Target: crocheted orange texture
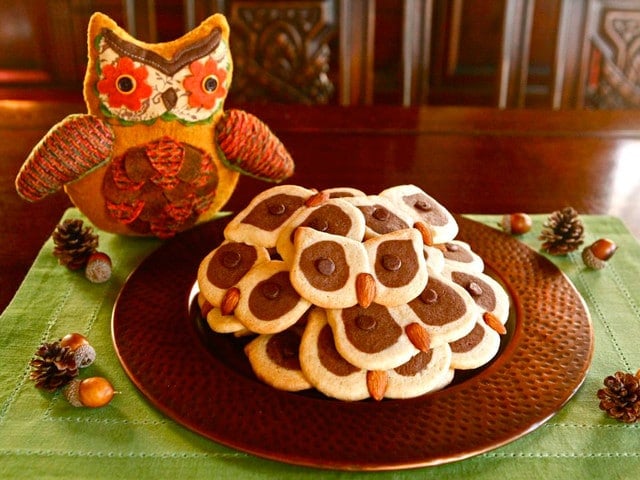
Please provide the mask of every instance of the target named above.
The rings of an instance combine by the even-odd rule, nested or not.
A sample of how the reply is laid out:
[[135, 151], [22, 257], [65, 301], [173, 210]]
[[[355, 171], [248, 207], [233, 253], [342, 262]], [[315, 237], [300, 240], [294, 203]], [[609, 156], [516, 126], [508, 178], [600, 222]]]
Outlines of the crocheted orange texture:
[[294, 170], [294, 163], [289, 153], [284, 146], [265, 124], [256, 117], [244, 111], [231, 109], [226, 113], [216, 127], [218, 144], [225, 155], [226, 159], [225, 163], [230, 167], [248, 175], [279, 182], [291, 176]]

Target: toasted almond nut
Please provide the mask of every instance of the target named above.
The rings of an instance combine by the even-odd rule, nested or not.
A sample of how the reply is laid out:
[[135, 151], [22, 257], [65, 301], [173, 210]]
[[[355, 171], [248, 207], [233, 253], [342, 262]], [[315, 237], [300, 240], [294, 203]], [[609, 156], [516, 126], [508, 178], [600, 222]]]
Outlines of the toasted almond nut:
[[408, 324], [405, 328], [405, 332], [407, 336], [413, 345], [418, 349], [426, 353], [430, 348], [430, 338], [428, 333], [424, 327], [416, 322]]
[[376, 290], [376, 283], [374, 278], [371, 274], [367, 273], [359, 273], [356, 278], [356, 293], [358, 304], [364, 308], [366, 308], [372, 303], [375, 296]]
[[414, 226], [420, 233], [422, 237], [424, 245], [433, 246], [433, 237], [431, 232], [427, 225], [423, 222], [415, 222]]
[[321, 191], [314, 194], [305, 201], [305, 207], [313, 207], [318, 206], [327, 201], [330, 197], [329, 192]]
[[437, 244], [431, 245], [435, 248], [436, 248], [444, 253], [445, 252], [447, 252], [447, 249], [446, 244], [442, 243]]
[[369, 393], [374, 400], [379, 401], [383, 399], [387, 389], [388, 383], [388, 376], [386, 372], [382, 370], [369, 370], [366, 375], [367, 387]]
[[224, 296], [221, 302], [220, 308], [222, 315], [228, 315], [232, 314], [236, 307], [239, 301], [240, 295], [240, 290], [236, 287], [231, 287], [226, 291]]
[[483, 319], [486, 324], [491, 328], [501, 335], [507, 334], [506, 328], [494, 314], [490, 312], [485, 312], [483, 315]]

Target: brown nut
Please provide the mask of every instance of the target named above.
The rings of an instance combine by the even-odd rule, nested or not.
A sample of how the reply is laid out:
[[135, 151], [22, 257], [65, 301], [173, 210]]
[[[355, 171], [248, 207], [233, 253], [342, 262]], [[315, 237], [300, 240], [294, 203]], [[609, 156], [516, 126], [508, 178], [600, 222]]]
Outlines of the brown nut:
[[618, 246], [611, 240], [606, 238], [602, 238], [597, 240], [592, 244], [584, 249], [582, 253], [582, 257], [583, 261], [587, 267], [595, 269], [601, 269], [605, 267], [607, 261], [616, 253]]
[[518, 213], [506, 214], [504, 215], [500, 224], [503, 230], [511, 234], [516, 235], [520, 235], [526, 233], [531, 230], [532, 224], [532, 219], [528, 214], [520, 212], [516, 212]]

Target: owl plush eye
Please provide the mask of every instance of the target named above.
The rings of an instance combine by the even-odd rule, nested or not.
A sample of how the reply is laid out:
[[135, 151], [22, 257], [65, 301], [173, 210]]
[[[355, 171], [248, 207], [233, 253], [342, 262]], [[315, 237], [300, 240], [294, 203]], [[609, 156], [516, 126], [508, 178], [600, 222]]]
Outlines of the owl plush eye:
[[123, 94], [130, 94], [135, 90], [136, 86], [136, 82], [135, 78], [130, 75], [121, 75], [117, 78], [116, 83], [116, 87], [118, 91]]
[[214, 75], [209, 75], [203, 80], [202, 85], [202, 89], [207, 93], [214, 93], [218, 86], [218, 80], [216, 76]]

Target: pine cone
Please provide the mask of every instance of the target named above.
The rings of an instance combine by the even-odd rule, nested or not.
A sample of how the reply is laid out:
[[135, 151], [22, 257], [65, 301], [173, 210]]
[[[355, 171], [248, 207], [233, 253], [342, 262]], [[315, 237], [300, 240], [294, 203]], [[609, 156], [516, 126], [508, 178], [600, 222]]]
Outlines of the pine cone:
[[640, 419], [640, 369], [635, 375], [628, 373], [618, 371], [612, 376], [606, 377], [604, 381], [605, 388], [598, 390], [597, 395], [600, 400], [599, 409], [606, 411], [611, 417], [626, 423], [633, 423]]
[[90, 255], [95, 252], [98, 245], [98, 236], [93, 234], [93, 229], [90, 227], [83, 227], [83, 221], [78, 219], [67, 219], [56, 227], [52, 235], [55, 245], [53, 253], [58, 259], [60, 264], [65, 266], [72, 270], [80, 269], [84, 267]]
[[75, 352], [70, 347], [62, 347], [58, 341], [51, 343], [44, 343], [39, 347], [30, 363], [31, 369], [30, 378], [34, 381], [36, 387], [47, 391], [52, 392], [65, 385], [78, 375]]
[[553, 255], [563, 255], [575, 250], [581, 246], [584, 240], [584, 226], [576, 210], [571, 207], [567, 207], [561, 210], [553, 212], [544, 224], [542, 232], [538, 240], [543, 240], [542, 249]]

